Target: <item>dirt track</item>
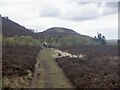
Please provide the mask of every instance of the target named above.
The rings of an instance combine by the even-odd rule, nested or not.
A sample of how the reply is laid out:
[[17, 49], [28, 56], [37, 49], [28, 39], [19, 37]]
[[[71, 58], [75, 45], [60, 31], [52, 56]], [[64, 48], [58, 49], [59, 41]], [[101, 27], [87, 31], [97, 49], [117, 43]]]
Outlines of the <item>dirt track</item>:
[[30, 85], [30, 88], [73, 88], [74, 86], [72, 84], [65, 75], [63, 71], [59, 67], [53, 58], [51, 53], [52, 53], [54, 52], [50, 49], [43, 49], [38, 55], [37, 62], [35, 70], [35, 73], [33, 77], [32, 81]]

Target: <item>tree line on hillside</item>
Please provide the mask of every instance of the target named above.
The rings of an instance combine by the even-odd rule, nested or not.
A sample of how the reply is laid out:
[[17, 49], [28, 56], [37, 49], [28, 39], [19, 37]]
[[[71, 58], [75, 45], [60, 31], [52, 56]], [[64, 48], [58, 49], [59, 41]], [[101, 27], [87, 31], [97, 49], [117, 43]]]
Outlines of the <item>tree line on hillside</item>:
[[96, 35], [93, 39], [97, 42], [103, 45], [106, 45], [107, 44], [105, 36], [100, 33], [97, 33], [97, 37]]

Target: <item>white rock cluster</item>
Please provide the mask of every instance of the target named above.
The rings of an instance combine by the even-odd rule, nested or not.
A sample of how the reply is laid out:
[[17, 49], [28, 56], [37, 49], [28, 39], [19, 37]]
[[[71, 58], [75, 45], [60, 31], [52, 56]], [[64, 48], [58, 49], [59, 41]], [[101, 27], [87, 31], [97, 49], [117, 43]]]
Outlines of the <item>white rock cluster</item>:
[[71, 53], [60, 51], [62, 50], [54, 49], [54, 53], [53, 58], [58, 58], [65, 57], [78, 58], [83, 58], [87, 55], [81, 55], [83, 54], [77, 55], [72, 55]]

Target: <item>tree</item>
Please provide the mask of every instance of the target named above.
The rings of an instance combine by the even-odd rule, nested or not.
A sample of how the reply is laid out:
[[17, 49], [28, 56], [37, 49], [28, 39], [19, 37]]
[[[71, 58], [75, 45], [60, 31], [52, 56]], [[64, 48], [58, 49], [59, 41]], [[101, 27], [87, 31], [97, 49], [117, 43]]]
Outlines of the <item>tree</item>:
[[100, 42], [100, 44], [104, 45], [107, 44], [106, 41], [106, 39], [104, 35], [103, 34], [103, 37], [101, 33], [96, 33], [98, 34], [97, 38], [95, 35], [94, 39], [95, 41]]

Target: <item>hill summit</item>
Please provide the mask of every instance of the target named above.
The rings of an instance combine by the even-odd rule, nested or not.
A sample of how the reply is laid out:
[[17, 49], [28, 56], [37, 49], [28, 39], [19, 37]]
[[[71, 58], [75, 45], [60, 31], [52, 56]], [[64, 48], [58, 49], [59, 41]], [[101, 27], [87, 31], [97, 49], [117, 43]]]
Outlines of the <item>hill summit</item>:
[[81, 35], [73, 30], [61, 27], [53, 27], [51, 28], [50, 28], [42, 32], [38, 33], [38, 36], [41, 38], [52, 38], [50, 37], [58, 38], [66, 36], [77, 36]]
[[78, 33], [71, 29], [69, 29], [62, 27], [54, 27], [50, 28], [42, 32], [38, 33], [37, 33], [39, 38], [40, 38], [47, 42], [51, 45], [56, 46], [62, 46], [60, 45], [65, 46], [77, 45], [84, 44], [90, 45], [88, 44], [93, 44], [94, 42], [93, 38], [90, 37], [86, 35], [82, 35]]
[[50, 28], [43, 32], [45, 33], [49, 33], [60, 34], [73, 35], [81, 35], [79, 34], [73, 30], [61, 27], [52, 27], [54, 28]]

